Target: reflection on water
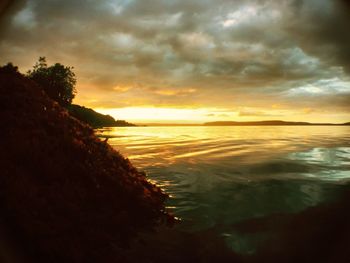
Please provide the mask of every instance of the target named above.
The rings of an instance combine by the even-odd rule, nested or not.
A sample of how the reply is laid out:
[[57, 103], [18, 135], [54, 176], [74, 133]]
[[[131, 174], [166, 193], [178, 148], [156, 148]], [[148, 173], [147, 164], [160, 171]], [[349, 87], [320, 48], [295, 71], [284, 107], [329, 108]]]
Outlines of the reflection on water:
[[171, 198], [168, 202], [168, 208], [183, 220], [182, 228], [192, 231], [211, 228], [226, 238], [234, 249], [243, 252], [251, 252], [254, 246], [262, 237], [258, 235], [248, 237], [238, 235], [234, 229], [234, 224], [246, 219], [282, 212], [294, 212], [331, 200], [337, 196], [350, 178], [350, 127], [342, 126], [263, 126], [258, 127], [136, 127], [100, 129], [101, 135], [109, 138], [109, 143], [132, 161], [135, 166], [146, 171], [150, 179], [154, 181], [170, 194]]

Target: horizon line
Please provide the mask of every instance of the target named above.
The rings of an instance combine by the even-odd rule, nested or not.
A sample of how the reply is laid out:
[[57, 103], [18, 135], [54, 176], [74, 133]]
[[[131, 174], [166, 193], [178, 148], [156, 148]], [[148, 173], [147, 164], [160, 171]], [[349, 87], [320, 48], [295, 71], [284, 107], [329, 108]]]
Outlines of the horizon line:
[[140, 126], [310, 126], [336, 126], [349, 125], [350, 122], [334, 123], [327, 123], [329, 122], [321, 123], [316, 123], [300, 121], [293, 121], [273, 120], [265, 120], [261, 121], [215, 121], [199, 123], [171, 123], [163, 122], [134, 123], [135, 125]]

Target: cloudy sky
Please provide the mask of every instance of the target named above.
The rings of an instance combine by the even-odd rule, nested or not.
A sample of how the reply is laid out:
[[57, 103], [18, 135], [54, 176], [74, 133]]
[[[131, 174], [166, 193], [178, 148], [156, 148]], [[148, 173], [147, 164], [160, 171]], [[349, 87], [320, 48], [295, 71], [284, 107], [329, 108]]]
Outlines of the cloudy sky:
[[14, 62], [23, 73], [30, 68], [40, 56], [46, 56], [49, 64], [57, 62], [74, 67], [78, 79], [76, 103], [110, 114], [117, 118], [137, 122], [198, 122], [222, 120], [242, 121], [275, 119], [320, 122], [341, 122], [350, 121], [350, 7], [345, 0], [191, 0], [29, 0], [25, 1], [5, 1], [1, 4], [0, 45], [0, 63]]

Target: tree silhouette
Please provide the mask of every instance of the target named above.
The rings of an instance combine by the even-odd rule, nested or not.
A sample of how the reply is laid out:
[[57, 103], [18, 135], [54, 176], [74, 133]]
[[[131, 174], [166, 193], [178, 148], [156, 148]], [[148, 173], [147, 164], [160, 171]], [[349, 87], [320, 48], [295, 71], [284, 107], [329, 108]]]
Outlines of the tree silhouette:
[[9, 63], [8, 63], [5, 65], [1, 67], [0, 68], [0, 72], [5, 73], [18, 73], [18, 67], [13, 65], [10, 61]]
[[33, 70], [28, 71], [27, 76], [31, 79], [39, 84], [46, 92], [48, 96], [59, 103], [60, 105], [65, 106], [70, 105], [76, 93], [75, 84], [76, 84], [76, 80], [74, 72], [72, 71], [73, 67], [67, 67], [59, 63], [55, 63], [54, 65], [50, 66], [47, 65], [45, 57], [40, 57], [38, 61], [33, 67]]

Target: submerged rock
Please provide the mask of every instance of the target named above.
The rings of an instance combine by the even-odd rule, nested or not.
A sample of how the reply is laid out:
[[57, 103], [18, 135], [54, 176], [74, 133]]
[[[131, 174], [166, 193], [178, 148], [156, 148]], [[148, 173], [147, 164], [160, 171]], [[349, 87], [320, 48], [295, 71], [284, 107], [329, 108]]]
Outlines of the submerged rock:
[[1, 120], [0, 163], [0, 223], [10, 239], [6, 240], [15, 250], [23, 253], [24, 258], [39, 262], [125, 262], [123, 248], [141, 231], [148, 230], [171, 218], [164, 210], [164, 201], [167, 196], [157, 187], [146, 180], [145, 174], [134, 168], [130, 162], [107, 144], [96, 137], [91, 127], [70, 116], [68, 112], [48, 97], [40, 87], [20, 74], [6, 70], [0, 70], [0, 116]]

